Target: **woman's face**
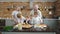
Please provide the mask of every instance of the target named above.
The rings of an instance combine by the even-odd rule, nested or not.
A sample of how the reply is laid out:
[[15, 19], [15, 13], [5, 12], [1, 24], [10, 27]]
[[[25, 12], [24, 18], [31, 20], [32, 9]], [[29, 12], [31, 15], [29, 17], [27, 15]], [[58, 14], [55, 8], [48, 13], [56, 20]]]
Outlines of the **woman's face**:
[[21, 7], [17, 7], [16, 11], [17, 9], [19, 12], [20, 8]]

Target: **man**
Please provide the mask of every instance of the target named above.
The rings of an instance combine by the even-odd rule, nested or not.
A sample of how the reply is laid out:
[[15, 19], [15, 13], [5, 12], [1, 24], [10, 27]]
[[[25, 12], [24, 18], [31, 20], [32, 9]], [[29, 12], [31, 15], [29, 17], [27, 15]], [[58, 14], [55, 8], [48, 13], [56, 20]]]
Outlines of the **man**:
[[30, 13], [30, 14], [33, 18], [34, 14], [34, 12], [37, 12], [39, 17], [40, 17], [42, 21], [40, 22], [43, 22], [42, 18], [42, 14], [40, 10], [37, 9], [39, 8], [38, 5], [34, 5], [33, 9]]
[[18, 18], [17, 20], [17, 14], [22, 12], [19, 10], [22, 8], [18, 7], [17, 6], [16, 11], [15, 9], [12, 13], [12, 17], [15, 22], [15, 25], [18, 21], [17, 22]]

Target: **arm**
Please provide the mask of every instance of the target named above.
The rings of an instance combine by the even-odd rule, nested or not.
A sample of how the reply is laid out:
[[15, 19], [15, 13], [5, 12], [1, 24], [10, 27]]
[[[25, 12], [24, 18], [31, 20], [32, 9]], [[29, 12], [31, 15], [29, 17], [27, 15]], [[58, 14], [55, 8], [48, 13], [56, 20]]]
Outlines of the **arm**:
[[33, 16], [34, 15], [34, 11], [33, 10], [30, 12], [30, 16]]
[[41, 11], [38, 11], [40, 21], [41, 25], [43, 22], [42, 15]]
[[40, 24], [43, 24], [43, 20], [41, 15], [41, 18], [39, 15]]
[[38, 11], [39, 16], [42, 20], [42, 15], [41, 11]]
[[44, 24], [43, 21], [42, 17], [41, 19], [40, 17], [40, 24]]
[[12, 20], [13, 18], [14, 22], [15, 25], [19, 23], [17, 22], [14, 15], [12, 15]]
[[30, 22], [30, 24], [34, 25], [33, 24], [33, 19], [31, 19]]
[[16, 17], [15, 14], [14, 10], [12, 13], [12, 19], [13, 19], [15, 23], [14, 24], [18, 23], [15, 17]]

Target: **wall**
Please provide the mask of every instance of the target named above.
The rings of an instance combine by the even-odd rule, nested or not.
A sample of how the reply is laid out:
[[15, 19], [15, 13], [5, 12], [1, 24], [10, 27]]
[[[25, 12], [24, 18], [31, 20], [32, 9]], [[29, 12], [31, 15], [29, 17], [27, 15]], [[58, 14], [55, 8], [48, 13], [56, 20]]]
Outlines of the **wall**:
[[[13, 5], [16, 6], [26, 6], [26, 9], [29, 8], [29, 2], [23, 2], [25, 3], [19, 2], [0, 2], [0, 17], [4, 18], [8, 18], [6, 17], [11, 18], [11, 14], [14, 9], [15, 8], [11, 8], [8, 12], [7, 8], [8, 6], [12, 7]], [[23, 10], [22, 12], [24, 15], [26, 13], [26, 10]], [[29, 12], [28, 9], [27, 12]], [[25, 13], [24, 13], [24, 12], [25, 12]]]
[[57, 0], [55, 3], [56, 11], [55, 12], [55, 16], [60, 16], [60, 0]]
[[[31, 0], [0, 0], [0, 2], [29, 2]], [[32, 0], [35, 2], [55, 2], [57, 0]]]
[[[40, 9], [41, 9], [42, 15], [47, 18], [52, 18], [53, 17], [53, 13], [52, 15], [49, 15], [49, 11], [46, 11], [45, 8], [46, 7], [54, 6], [54, 2], [36, 2], [33, 4], [38, 4]], [[52, 12], [54, 12], [53, 10]]]
[[[30, 11], [30, 6], [29, 2], [0, 2], [0, 17], [4, 18], [8, 18], [6, 17], [11, 18], [11, 14], [14, 9], [15, 8], [10, 8], [9, 12], [7, 9], [7, 7], [11, 6], [9, 7], [16, 6], [25, 6], [26, 8], [22, 10], [22, 12], [24, 16], [29, 15], [29, 14], [31, 10]], [[36, 4], [38, 4], [40, 9], [43, 9], [41, 11], [43, 15], [43, 16], [48, 18], [52, 16], [47, 13], [50, 12], [45, 10], [45, 6], [49, 6], [47, 7], [55, 5], [54, 4], [54, 2], [34, 2], [33, 5]], [[26, 14], [26, 12], [27, 12], [27, 13]]]

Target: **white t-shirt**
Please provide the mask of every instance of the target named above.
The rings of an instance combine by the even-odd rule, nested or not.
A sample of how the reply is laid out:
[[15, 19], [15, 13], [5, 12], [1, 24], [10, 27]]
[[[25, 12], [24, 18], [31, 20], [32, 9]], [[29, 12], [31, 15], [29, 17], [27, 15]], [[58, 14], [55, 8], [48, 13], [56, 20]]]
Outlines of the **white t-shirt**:
[[22, 23], [23, 24], [25, 19], [26, 18], [22, 16], [22, 18], [17, 18], [18, 23]]
[[22, 12], [18, 11], [16, 11], [16, 10], [12, 12], [12, 17], [13, 15], [15, 19], [14, 19], [15, 21], [16, 23], [18, 19], [17, 14]]
[[41, 21], [43, 20], [38, 16], [36, 17], [32, 17], [31, 22], [31, 24], [38, 24], [43, 23]]

